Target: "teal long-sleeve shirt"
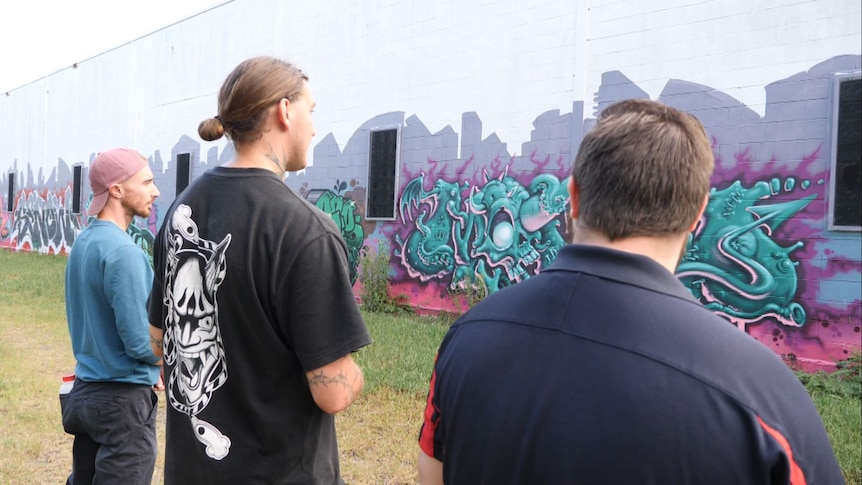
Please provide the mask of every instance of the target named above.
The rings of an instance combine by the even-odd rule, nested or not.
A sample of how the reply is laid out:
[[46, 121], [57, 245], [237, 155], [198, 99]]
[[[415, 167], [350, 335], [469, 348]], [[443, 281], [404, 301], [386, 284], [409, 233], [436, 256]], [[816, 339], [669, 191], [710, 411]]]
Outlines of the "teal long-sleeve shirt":
[[153, 273], [145, 254], [120, 227], [110, 221], [94, 220], [74, 241], [67, 264], [65, 282], [67, 320], [73, 351], [77, 362], [76, 376], [85, 381], [105, 381], [152, 385], [158, 381], [160, 358], [153, 353], [150, 344], [146, 302], [151, 288]]

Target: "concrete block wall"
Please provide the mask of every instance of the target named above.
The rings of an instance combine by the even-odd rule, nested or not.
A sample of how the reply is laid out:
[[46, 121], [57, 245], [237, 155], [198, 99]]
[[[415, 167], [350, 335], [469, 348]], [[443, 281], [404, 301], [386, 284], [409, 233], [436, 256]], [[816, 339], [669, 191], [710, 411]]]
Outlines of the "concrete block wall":
[[[88, 218], [71, 212], [72, 165], [87, 165], [100, 149], [131, 145], [148, 157], [163, 195], [149, 221], [135, 221], [133, 237], [147, 250], [174, 195], [177, 155], [189, 153], [194, 177], [234, 156], [228, 141], [202, 142], [195, 133], [198, 122], [215, 114], [215, 95], [226, 74], [242, 59], [265, 53], [293, 59], [309, 74], [317, 105], [311, 167], [287, 177], [286, 184], [331, 214], [349, 242], [355, 274], [361, 246], [389, 245], [394, 294], [404, 294], [417, 308], [457, 309], [459, 294], [476, 274], [490, 291], [519, 282], [550, 264], [565, 238], [566, 178], [579, 143], [598, 113], [612, 102], [633, 97], [655, 98], [699, 116], [713, 140], [716, 162], [710, 218], [697, 232], [678, 276], [707, 306], [781, 354], [813, 366], [828, 366], [860, 347], [861, 233], [829, 230], [833, 80], [838, 73], [860, 71], [860, 5], [842, 0], [768, 2], [667, 0], [662, 2], [561, 0], [534, 4], [498, 0], [465, 6], [458, 2], [374, 1], [345, 5], [307, 1], [289, 5], [275, 0], [236, 0], [15, 90], [0, 99], [0, 202], [5, 200], [9, 172], [16, 175], [14, 210], [0, 210], [0, 246], [51, 253], [67, 253]], [[395, 125], [401, 129], [395, 221], [375, 221], [365, 218], [370, 131]], [[754, 249], [733, 265], [721, 256], [719, 227]], [[497, 197], [511, 202], [497, 214], [483, 215], [474, 209]], [[772, 284], [751, 279], [752, 270]]]

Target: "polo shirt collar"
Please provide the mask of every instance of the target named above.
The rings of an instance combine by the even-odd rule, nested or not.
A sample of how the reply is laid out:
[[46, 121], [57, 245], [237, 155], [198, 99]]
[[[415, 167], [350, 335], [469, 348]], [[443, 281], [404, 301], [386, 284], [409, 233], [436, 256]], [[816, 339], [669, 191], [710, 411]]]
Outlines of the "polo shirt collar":
[[570, 244], [563, 247], [558, 254], [554, 262], [545, 271], [566, 271], [587, 273], [599, 277], [645, 288], [693, 301], [696, 301], [691, 294], [674, 275], [656, 261], [645, 256], [597, 246]]

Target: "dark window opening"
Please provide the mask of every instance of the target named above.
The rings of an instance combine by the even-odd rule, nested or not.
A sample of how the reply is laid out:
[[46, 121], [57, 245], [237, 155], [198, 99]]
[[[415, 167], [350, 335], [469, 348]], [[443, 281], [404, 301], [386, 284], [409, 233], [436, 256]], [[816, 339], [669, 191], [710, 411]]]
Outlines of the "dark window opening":
[[179, 195], [189, 184], [191, 176], [190, 169], [191, 169], [190, 160], [190, 153], [182, 153], [177, 155], [177, 163], [176, 186], [175, 195]]
[[6, 203], [6, 212], [12, 212], [14, 208], [14, 185], [15, 173], [8, 173], [8, 193]]
[[862, 107], [862, 78], [851, 78], [838, 81], [837, 118], [837, 125], [835, 125], [835, 146], [833, 178], [832, 217], [833, 228], [859, 229], [862, 224], [862, 156]]
[[370, 148], [366, 213], [366, 217], [370, 219], [394, 219], [396, 203], [395, 198], [397, 178], [398, 132], [397, 128], [383, 130], [372, 131], [370, 135]]
[[82, 196], [82, 183], [83, 165], [77, 165], [73, 167], [73, 181], [72, 204], [72, 214], [81, 214]]

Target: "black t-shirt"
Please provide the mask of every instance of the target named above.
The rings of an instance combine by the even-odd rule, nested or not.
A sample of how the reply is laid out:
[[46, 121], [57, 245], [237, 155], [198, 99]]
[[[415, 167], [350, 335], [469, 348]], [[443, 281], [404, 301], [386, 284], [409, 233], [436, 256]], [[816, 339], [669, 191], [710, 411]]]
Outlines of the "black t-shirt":
[[305, 375], [372, 342], [352, 293], [345, 246], [332, 219], [292, 192], [273, 172], [260, 169], [232, 169], [217, 167], [200, 176], [176, 199], [166, 215], [155, 244], [155, 277], [149, 307], [150, 322], [164, 331], [166, 394], [169, 400], [166, 438], [165, 483], [321, 483], [344, 483], [340, 480], [334, 418], [315, 405]]

